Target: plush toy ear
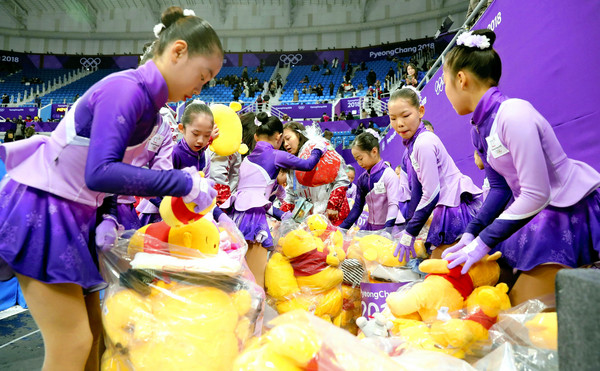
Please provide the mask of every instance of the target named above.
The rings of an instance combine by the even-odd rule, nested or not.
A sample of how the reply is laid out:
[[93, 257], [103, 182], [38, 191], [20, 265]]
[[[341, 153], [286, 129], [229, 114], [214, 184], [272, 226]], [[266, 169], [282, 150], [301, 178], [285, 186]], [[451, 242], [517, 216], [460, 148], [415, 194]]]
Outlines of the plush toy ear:
[[249, 149], [247, 145], [244, 143], [243, 142], [240, 146], [240, 148], [238, 150], [239, 153], [243, 155], [247, 153]]
[[240, 111], [242, 108], [241, 104], [238, 102], [230, 102], [229, 107], [236, 112]]
[[450, 272], [448, 268], [448, 261], [441, 259], [429, 259], [422, 262], [419, 266], [419, 270], [425, 273], [429, 273], [446, 274]]
[[502, 253], [499, 251], [498, 251], [494, 253], [494, 254], [486, 256], [485, 261], [495, 261], [499, 259], [501, 257]]

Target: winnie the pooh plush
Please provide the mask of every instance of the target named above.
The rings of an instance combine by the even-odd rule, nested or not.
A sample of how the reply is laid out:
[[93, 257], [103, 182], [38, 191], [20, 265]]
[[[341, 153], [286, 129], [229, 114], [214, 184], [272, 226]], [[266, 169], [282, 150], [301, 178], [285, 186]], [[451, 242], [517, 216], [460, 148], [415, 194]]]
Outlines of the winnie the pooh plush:
[[[166, 196], [162, 199], [159, 209], [162, 221], [146, 225], [138, 229], [130, 240], [128, 251], [132, 255], [138, 252], [145, 252], [186, 257], [200, 257], [204, 254], [214, 255], [218, 252], [220, 240], [219, 230], [215, 223], [204, 216], [211, 211], [215, 204], [217, 199], [206, 209], [198, 213], [194, 212], [195, 204], [191, 203], [186, 204], [181, 197]], [[184, 247], [178, 250], [177, 246]]]
[[244, 289], [228, 293], [216, 287], [181, 284], [174, 284], [166, 289], [162, 289], [157, 293], [143, 297], [132, 290], [126, 289], [108, 295], [102, 313], [111, 356], [104, 357], [103, 362], [113, 364], [115, 359], [130, 364], [133, 369], [155, 370], [178, 369], [213, 370], [230, 370], [239, 350], [239, 344], [245, 343], [252, 331], [250, 316], [252, 296]]
[[397, 318], [392, 319], [394, 324], [392, 333], [403, 338], [407, 342], [403, 347], [416, 347], [422, 349], [441, 352], [459, 358], [464, 358], [468, 354], [476, 354], [480, 349], [480, 345], [489, 339], [488, 329], [496, 322], [499, 313], [511, 307], [507, 293], [509, 288], [503, 282], [495, 286], [482, 286], [477, 288], [472, 292], [464, 303], [464, 313], [454, 313], [462, 318], [453, 318], [444, 310], [440, 310], [438, 317], [429, 324], [416, 320]]
[[275, 370], [280, 371], [339, 370], [351, 371], [368, 370], [395, 370], [403, 368], [381, 351], [362, 343], [354, 336], [304, 311], [293, 311], [277, 317], [268, 324], [275, 326], [270, 330], [257, 339], [253, 339], [251, 343], [234, 362], [233, 371]]
[[339, 266], [345, 257], [342, 247], [336, 247], [334, 242], [326, 243], [311, 232], [300, 228], [290, 232], [279, 240], [280, 252], [275, 252], [268, 261], [265, 273], [265, 285], [267, 293], [274, 301], [275, 306], [279, 313], [285, 313], [294, 309], [302, 309], [310, 311], [323, 318], [331, 320], [340, 314], [342, 306], [342, 298], [341, 285], [343, 278], [343, 273]]
[[231, 102], [228, 106], [221, 104], [211, 104], [210, 108], [213, 115], [215, 124], [218, 128], [220, 134], [210, 143], [210, 150], [220, 156], [228, 156], [236, 152], [244, 154], [248, 151], [248, 147], [242, 143], [242, 133], [243, 133], [241, 121], [237, 113], [242, 108], [240, 102]]
[[387, 297], [386, 302], [391, 312], [395, 317], [419, 319], [425, 321], [433, 321], [437, 316], [438, 310], [443, 307], [448, 308], [448, 312], [454, 312], [463, 308], [464, 302], [475, 288], [481, 286], [494, 286], [499, 279], [500, 269], [496, 261], [502, 255], [498, 252], [491, 256], [486, 257], [476, 264], [472, 266], [468, 273], [464, 275], [460, 274], [461, 266], [450, 270], [447, 267], [448, 262], [442, 259], [429, 259], [420, 264], [419, 269], [425, 273], [429, 273], [423, 281], [415, 284], [408, 289], [393, 293]]

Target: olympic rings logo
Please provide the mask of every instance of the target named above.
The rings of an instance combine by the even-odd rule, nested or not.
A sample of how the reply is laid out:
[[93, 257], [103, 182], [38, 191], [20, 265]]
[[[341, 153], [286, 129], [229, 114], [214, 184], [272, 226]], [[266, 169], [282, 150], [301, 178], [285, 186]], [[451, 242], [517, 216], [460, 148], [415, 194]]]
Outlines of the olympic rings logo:
[[441, 75], [435, 83], [435, 89], [436, 95], [438, 95], [442, 92], [444, 88], [444, 83], [443, 78]]
[[281, 54], [279, 60], [285, 64], [289, 63], [291, 64], [295, 64], [299, 63], [302, 59], [302, 55], [300, 54], [288, 54], [290, 55]]
[[100, 64], [101, 60], [100, 58], [81, 58], [80, 61], [81, 65], [86, 68], [91, 68], [96, 67]]

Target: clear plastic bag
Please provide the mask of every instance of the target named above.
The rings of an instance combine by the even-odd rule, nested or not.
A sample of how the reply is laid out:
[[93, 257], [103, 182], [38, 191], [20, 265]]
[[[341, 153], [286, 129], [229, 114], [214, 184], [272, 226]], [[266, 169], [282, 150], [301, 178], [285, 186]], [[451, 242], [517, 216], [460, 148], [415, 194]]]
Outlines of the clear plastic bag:
[[[297, 309], [301, 309], [311, 312], [320, 317], [340, 325], [342, 324], [342, 311], [344, 301], [342, 287], [344, 273], [341, 267], [345, 259], [344, 238], [342, 232], [330, 224], [326, 216], [318, 214], [310, 216], [304, 223], [298, 224], [292, 221], [285, 221], [279, 226], [280, 234], [276, 249], [268, 261], [265, 273], [265, 285], [269, 300], [269, 304], [281, 314]], [[348, 297], [352, 296], [347, 292]]]
[[103, 369], [128, 370], [164, 370], [169, 369], [230, 370], [234, 359], [250, 336], [261, 331], [255, 327], [262, 322], [262, 310], [264, 306], [264, 292], [252, 280], [243, 259], [247, 247], [239, 232], [222, 230], [220, 245], [228, 251], [219, 250], [216, 254], [203, 254], [193, 249], [165, 243], [149, 236], [137, 233], [134, 238], [121, 238], [115, 248], [100, 257], [101, 270], [109, 285], [102, 306], [102, 319], [106, 335], [105, 340], [107, 349], [102, 360]]
[[361, 341], [351, 334], [331, 324], [304, 311], [292, 311], [274, 319], [270, 323], [273, 328], [259, 338], [253, 340], [235, 362], [233, 371], [276, 370], [314, 370], [337, 371], [369, 370], [376, 371], [409, 369], [403, 367], [402, 363], [396, 363], [383, 351], [369, 343]]

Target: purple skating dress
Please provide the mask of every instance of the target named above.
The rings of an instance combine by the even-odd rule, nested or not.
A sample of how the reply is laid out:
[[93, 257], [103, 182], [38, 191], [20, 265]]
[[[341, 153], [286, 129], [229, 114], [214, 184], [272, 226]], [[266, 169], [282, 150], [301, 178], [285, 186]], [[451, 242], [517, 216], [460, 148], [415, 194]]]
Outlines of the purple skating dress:
[[600, 174], [585, 163], [567, 158], [550, 124], [529, 102], [519, 99], [508, 99], [494, 86], [486, 92], [475, 109], [472, 120], [472, 140], [483, 161], [490, 188], [487, 198], [476, 217], [466, 230], [478, 237], [495, 251], [501, 251], [505, 260], [514, 268], [527, 272], [541, 263], [555, 263], [571, 267], [576, 267], [590, 263], [597, 259], [600, 243]]
[[422, 123], [412, 138], [403, 141], [408, 150], [404, 159], [411, 188], [411, 198], [408, 208], [407, 215], [406, 232], [416, 237], [429, 217], [433, 214], [429, 231], [426, 241], [427, 248], [453, 243], [461, 236], [481, 205], [481, 198], [482, 190], [475, 186], [471, 179], [460, 172], [441, 141], [435, 134], [426, 130]]
[[251, 154], [242, 161], [237, 192], [230, 197], [221, 207], [225, 209], [229, 208], [229, 212], [239, 229], [248, 241], [256, 241], [264, 238], [261, 245], [269, 250], [273, 249], [273, 242], [266, 216], [268, 212], [278, 219], [284, 214], [278, 209], [274, 208], [269, 200], [275, 185], [278, 173], [281, 168], [305, 171], [311, 171], [317, 164], [323, 152], [315, 148], [308, 159], [301, 159], [284, 151], [275, 150], [271, 144], [264, 141], [259, 141]]
[[0, 146], [0, 156], [6, 165], [7, 174], [0, 187], [0, 259], [4, 260], [13, 271], [46, 283], [76, 283], [89, 292], [105, 285], [98, 270], [97, 253], [88, 241], [94, 227], [96, 208], [102, 204], [106, 193], [145, 196], [159, 196], [164, 195], [185, 196], [192, 187], [191, 177], [182, 171], [157, 171], [136, 167], [129, 164], [144, 151], [144, 146], [157, 130], [159, 121], [158, 110], [167, 102], [168, 92], [166, 83], [154, 62], [150, 61], [137, 69], [112, 74], [92, 86], [73, 106], [50, 136], [37, 136]]
[[400, 224], [404, 222], [404, 217], [399, 211], [400, 181], [398, 177], [392, 169], [382, 160], [381, 160], [370, 169], [361, 174], [357, 181], [357, 191], [354, 205], [347, 218], [338, 226], [341, 228], [349, 229], [359, 218], [363, 211], [365, 203], [368, 205], [368, 216], [367, 223], [360, 229], [367, 230], [380, 230], [387, 227], [392, 227], [396, 224]]

